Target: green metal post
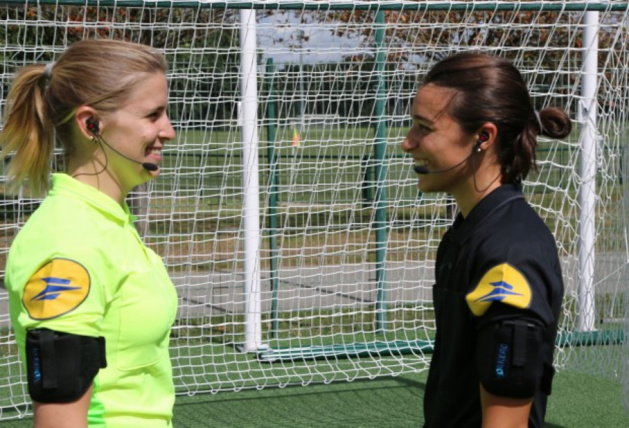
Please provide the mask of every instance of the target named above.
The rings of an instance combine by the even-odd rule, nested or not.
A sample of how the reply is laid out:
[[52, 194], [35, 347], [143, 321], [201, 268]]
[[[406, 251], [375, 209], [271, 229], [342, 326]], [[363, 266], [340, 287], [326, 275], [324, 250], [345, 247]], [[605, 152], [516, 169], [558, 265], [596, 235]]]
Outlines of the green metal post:
[[369, 207], [373, 201], [373, 193], [372, 189], [373, 183], [373, 175], [372, 166], [371, 155], [363, 155], [361, 162], [361, 167], [362, 171], [361, 176], [362, 180], [361, 187], [361, 193], [362, 197], [363, 207]]
[[273, 89], [274, 66], [273, 59], [269, 57], [266, 64], [266, 84], [268, 97], [267, 108], [267, 125], [268, 147], [269, 177], [268, 228], [267, 230], [269, 242], [270, 262], [270, 282], [272, 295], [271, 299], [271, 333], [272, 337], [277, 338], [279, 329], [278, 308], [278, 291], [279, 286], [278, 269], [277, 232], [278, 181], [277, 172], [277, 163], [275, 150], [276, 134], [276, 112], [275, 99]]
[[377, 85], [376, 89], [374, 161], [376, 188], [374, 205], [375, 209], [375, 231], [376, 247], [375, 251], [376, 259], [376, 285], [377, 289], [376, 304], [376, 332], [385, 333], [387, 329], [387, 305], [386, 260], [387, 226], [387, 199], [385, 182], [386, 176], [386, 166], [385, 162], [386, 148], [385, 133], [386, 129], [385, 106], [386, 84], [385, 67], [386, 63], [384, 39], [385, 35], [385, 18], [384, 11], [376, 11], [375, 24], [376, 28], [375, 33], [376, 64], [375, 71]]

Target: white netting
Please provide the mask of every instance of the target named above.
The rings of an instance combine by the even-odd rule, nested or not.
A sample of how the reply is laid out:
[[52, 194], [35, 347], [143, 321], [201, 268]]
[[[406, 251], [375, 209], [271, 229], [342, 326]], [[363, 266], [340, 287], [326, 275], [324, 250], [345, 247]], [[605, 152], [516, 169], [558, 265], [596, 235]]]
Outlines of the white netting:
[[[239, 9], [210, 8], [208, 3], [162, 8], [140, 3], [114, 6], [66, 6], [62, 4], [4, 5], [0, 10], [0, 73], [2, 102], [15, 69], [27, 63], [50, 61], [73, 41], [94, 35], [143, 42], [163, 49], [170, 63], [170, 115], [179, 137], [166, 148], [161, 177], [133, 194], [130, 201], [140, 220], [138, 226], [148, 245], [162, 255], [180, 294], [179, 315], [172, 332], [171, 350], [177, 392], [188, 393], [367, 378], [427, 369], [434, 326], [431, 302], [432, 268], [438, 242], [453, 218], [452, 201], [444, 195], [418, 195], [412, 161], [398, 149], [410, 123], [409, 107], [419, 81], [434, 61], [460, 50], [477, 49], [507, 57], [522, 71], [538, 108], [551, 104], [568, 110], [575, 119], [575, 132], [565, 142], [541, 139], [538, 153], [539, 169], [525, 184], [525, 191], [557, 238], [563, 262], [566, 292], [556, 364], [561, 368], [569, 365], [616, 377], [623, 348], [615, 342], [626, 318], [627, 221], [626, 156], [628, 90], [626, 1], [589, 3], [600, 15], [597, 86], [595, 240], [593, 285], [595, 333], [576, 332], [582, 308], [578, 285], [584, 281], [579, 262], [580, 189], [581, 103], [582, 72], [584, 12], [567, 2], [528, 2], [424, 2], [381, 1], [382, 10], [367, 9], [366, 3], [310, 2], [251, 2], [256, 7], [259, 194], [260, 245], [255, 260], [260, 265], [260, 321], [245, 325], [249, 285], [244, 283], [246, 250], [243, 220], [243, 178]], [[0, 420], [28, 411], [28, 397], [9, 323], [7, 294], [0, 288]], [[0, 199], [0, 252], [2, 272], [9, 245], [38, 202], [25, 197]], [[261, 339], [256, 353], [240, 353], [248, 330]], [[593, 349], [575, 345], [595, 342]]]

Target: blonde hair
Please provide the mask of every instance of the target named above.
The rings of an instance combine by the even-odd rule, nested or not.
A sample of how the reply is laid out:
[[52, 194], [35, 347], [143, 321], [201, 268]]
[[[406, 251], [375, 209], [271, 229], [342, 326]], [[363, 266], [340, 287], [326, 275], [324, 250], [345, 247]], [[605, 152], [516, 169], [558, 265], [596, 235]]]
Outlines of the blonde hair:
[[128, 98], [130, 89], [143, 78], [145, 73], [166, 72], [167, 66], [163, 55], [151, 47], [134, 43], [110, 40], [84, 40], [71, 45], [53, 65], [38, 64], [25, 67], [19, 71], [8, 94], [4, 118], [4, 127], [0, 136], [0, 159], [10, 157], [8, 176], [10, 190], [14, 191], [27, 181], [34, 194], [40, 195], [48, 191], [51, 157], [56, 139], [62, 146], [66, 159], [74, 150], [73, 135], [75, 126], [72, 120], [77, 107], [87, 105], [104, 114], [117, 110]]

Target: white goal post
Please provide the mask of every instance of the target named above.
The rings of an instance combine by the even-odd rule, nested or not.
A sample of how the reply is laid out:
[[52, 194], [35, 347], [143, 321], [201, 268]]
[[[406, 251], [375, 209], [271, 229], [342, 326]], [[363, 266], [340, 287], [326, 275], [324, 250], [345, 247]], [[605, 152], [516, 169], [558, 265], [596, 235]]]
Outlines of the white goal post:
[[[400, 151], [400, 144], [410, 126], [409, 107], [418, 85], [430, 66], [453, 52], [477, 50], [509, 58], [522, 72], [538, 109], [551, 104], [567, 110], [574, 119], [574, 133], [564, 141], [540, 138], [537, 169], [524, 184], [525, 193], [557, 239], [566, 287], [555, 362], [558, 369], [575, 368], [619, 379], [629, 363], [622, 355], [627, 319], [629, 264], [627, 157], [629, 134], [629, 8], [626, 1], [311, 1], [130, 1], [10, 0], [0, 5], [0, 110], [15, 71], [28, 63], [53, 61], [71, 42], [89, 37], [114, 38], [149, 44], [163, 51], [169, 62], [170, 117], [179, 136], [165, 148], [161, 177], [129, 196], [146, 243], [164, 259], [179, 296], [179, 313], [172, 331], [171, 350], [177, 394], [188, 394], [351, 380], [427, 370], [435, 334], [431, 294], [436, 246], [452, 220], [452, 200], [446, 195], [419, 194], [411, 160]], [[0, 286], [0, 421], [22, 417], [32, 411], [9, 320], [7, 292]], [[39, 203], [25, 188], [18, 197], [3, 194], [0, 200], [0, 276], [13, 238]], [[4, 165], [0, 165], [0, 181], [5, 182]]]

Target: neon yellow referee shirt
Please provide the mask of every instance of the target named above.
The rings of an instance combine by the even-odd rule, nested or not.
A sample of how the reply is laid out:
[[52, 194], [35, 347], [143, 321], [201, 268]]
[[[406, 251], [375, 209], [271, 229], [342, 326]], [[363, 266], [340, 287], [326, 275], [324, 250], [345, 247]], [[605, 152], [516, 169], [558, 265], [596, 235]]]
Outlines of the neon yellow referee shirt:
[[174, 390], [168, 347], [170, 329], [177, 312], [177, 294], [160, 257], [143, 244], [134, 226], [127, 206], [122, 207], [109, 196], [65, 174], [54, 174], [52, 190], [13, 241], [8, 258], [5, 281], [9, 292], [11, 318], [23, 362], [26, 329], [42, 327], [62, 332], [105, 338], [108, 367], [100, 370], [95, 380], [88, 416], [89, 427], [171, 427]]

